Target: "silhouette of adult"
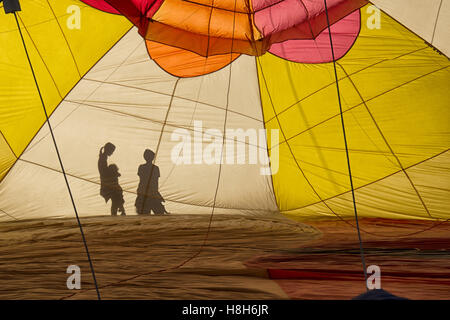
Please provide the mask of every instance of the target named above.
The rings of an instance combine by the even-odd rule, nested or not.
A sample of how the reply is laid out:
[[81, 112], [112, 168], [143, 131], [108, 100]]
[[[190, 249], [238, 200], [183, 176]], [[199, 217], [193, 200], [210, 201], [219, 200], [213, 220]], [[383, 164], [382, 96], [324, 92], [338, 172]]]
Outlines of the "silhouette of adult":
[[150, 214], [152, 210], [155, 215], [161, 215], [167, 212], [163, 204], [164, 200], [158, 189], [158, 182], [160, 175], [159, 167], [152, 163], [154, 159], [155, 155], [153, 151], [147, 148], [144, 152], [143, 156], [146, 161], [147, 162], [139, 166], [138, 171], [138, 175], [140, 179], [139, 185], [137, 191], [137, 197], [135, 203], [137, 214]]
[[121, 215], [126, 215], [124, 207], [123, 191], [119, 184], [118, 177], [122, 176], [120, 175], [118, 167], [114, 164], [108, 165], [108, 157], [112, 155], [115, 150], [115, 147], [112, 143], [108, 142], [100, 149], [98, 163], [98, 169], [99, 171], [101, 184], [100, 185], [100, 195], [105, 199], [105, 203], [111, 200], [111, 215], [116, 216], [118, 211], [121, 212]]

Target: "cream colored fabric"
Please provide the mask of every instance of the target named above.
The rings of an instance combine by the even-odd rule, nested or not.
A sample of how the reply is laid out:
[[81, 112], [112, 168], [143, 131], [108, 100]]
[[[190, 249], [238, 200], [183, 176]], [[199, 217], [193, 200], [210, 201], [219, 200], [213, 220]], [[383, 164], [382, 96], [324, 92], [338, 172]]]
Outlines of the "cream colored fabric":
[[424, 39], [428, 42], [432, 44], [448, 56], [450, 56], [450, 0], [372, 0], [371, 2]]
[[[66, 98], [51, 117], [51, 121], [80, 216], [109, 214], [110, 206], [99, 194], [100, 184], [97, 162], [100, 148], [108, 141], [117, 147], [109, 162], [117, 165], [121, 174], [119, 182], [124, 191], [125, 207], [128, 214], [135, 214], [134, 202], [139, 181], [137, 173], [139, 165], [145, 163], [143, 156], [144, 150], [148, 148], [156, 152], [156, 164], [160, 169], [159, 190], [166, 201], [166, 208], [170, 213], [199, 214], [210, 214], [215, 206], [215, 213], [238, 213], [257, 214], [278, 212], [273, 193], [270, 175], [260, 175], [260, 164], [207, 164], [175, 165], [171, 159], [172, 148], [179, 143], [170, 139], [174, 130], [183, 128], [192, 133], [194, 120], [202, 121], [203, 129], [216, 129], [220, 131], [231, 128], [262, 129], [263, 125], [255, 58], [244, 56], [216, 73], [196, 78], [179, 79], [166, 73], [150, 60], [143, 40], [134, 28], [82, 79]], [[5, 213], [0, 212], [0, 220], [71, 216], [74, 214], [47, 126], [44, 126], [0, 185], [0, 207]], [[267, 157], [267, 146], [263, 144], [260, 151]]]

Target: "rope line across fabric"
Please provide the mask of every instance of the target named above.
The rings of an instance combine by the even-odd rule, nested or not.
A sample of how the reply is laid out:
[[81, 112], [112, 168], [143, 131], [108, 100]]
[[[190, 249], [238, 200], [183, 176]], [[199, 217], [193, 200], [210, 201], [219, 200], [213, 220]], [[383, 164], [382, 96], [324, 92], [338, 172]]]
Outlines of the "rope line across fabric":
[[100, 292], [99, 291], [94, 268], [83, 229], [78, 213], [71, 189], [70, 187], [62, 160], [53, 131], [45, 105], [40, 89], [29, 54], [27, 48], [22, 32], [18, 18], [17, 13], [15, 11], [14, 15], [21, 39], [24, 49], [37, 90], [49, 129], [55, 149], [58, 159], [72, 204], [75, 214], [82, 238], [86, 253], [89, 263], [94, 283], [96, 290], [98, 300], [101, 300]]
[[356, 202], [353, 181], [351, 169], [349, 153], [347, 140], [344, 120], [341, 99], [340, 93], [339, 82], [337, 72], [336, 61], [335, 57], [333, 44], [332, 39], [332, 35], [329, 17], [328, 11], [327, 0], [324, 0], [325, 10], [328, 28], [330, 44], [332, 56], [335, 78], [340, 114], [342, 128], [345, 147], [346, 153], [346, 157], [348, 170], [351, 189], [353, 205], [356, 223], [359, 244], [361, 257], [363, 268], [365, 283], [366, 290], [368, 290], [367, 283], [367, 275], [365, 259], [360, 230]]

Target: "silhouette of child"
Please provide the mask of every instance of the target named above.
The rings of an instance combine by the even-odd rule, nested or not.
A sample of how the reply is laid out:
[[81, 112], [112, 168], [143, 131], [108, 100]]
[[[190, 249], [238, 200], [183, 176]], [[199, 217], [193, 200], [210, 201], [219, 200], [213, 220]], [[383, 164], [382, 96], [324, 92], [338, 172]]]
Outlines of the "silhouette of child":
[[122, 175], [119, 173], [117, 165], [113, 164], [108, 166], [109, 175], [108, 173], [108, 185], [110, 189], [109, 194], [112, 203], [111, 206], [111, 216], [117, 216], [117, 211], [121, 212], [121, 215], [126, 215], [124, 207], [123, 191], [119, 184], [118, 178]]

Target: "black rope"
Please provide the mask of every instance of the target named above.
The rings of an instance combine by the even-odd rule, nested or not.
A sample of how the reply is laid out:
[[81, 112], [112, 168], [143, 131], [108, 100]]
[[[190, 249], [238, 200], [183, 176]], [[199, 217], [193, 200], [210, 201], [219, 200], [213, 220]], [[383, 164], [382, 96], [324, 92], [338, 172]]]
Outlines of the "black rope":
[[93, 265], [88, 248], [82, 225], [80, 220], [72, 193], [58, 148], [54, 134], [50, 123], [48, 114], [45, 105], [31, 61], [25, 42], [20, 26], [17, 16], [16, 12], [14, 12], [14, 15], [21, 38], [28, 61], [39, 96], [50, 132], [55, 148], [56, 152], [65, 181], [70, 197], [76, 217], [81, 234], [92, 275], [97, 294], [98, 300], [101, 300], [100, 292], [99, 291]]
[[336, 63], [332, 38], [331, 28], [328, 13], [327, 0], [324, 0], [326, 16], [332, 55], [336, 84], [340, 113], [342, 127], [345, 146], [347, 162], [350, 183], [353, 203], [355, 217], [359, 243], [360, 249], [361, 258], [362, 262], [366, 288], [368, 291], [367, 282], [367, 273], [364, 253], [359, 225], [355, 196], [352, 174], [351, 169], [350, 160], [345, 127], [342, 106], [337, 71]]

